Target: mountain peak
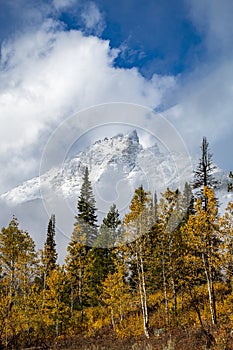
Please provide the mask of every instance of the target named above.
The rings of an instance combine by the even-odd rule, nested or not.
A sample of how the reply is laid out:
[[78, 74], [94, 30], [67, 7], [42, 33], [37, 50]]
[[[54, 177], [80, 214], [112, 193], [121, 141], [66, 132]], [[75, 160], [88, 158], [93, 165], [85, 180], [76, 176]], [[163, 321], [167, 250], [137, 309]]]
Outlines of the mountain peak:
[[167, 188], [176, 188], [180, 186], [182, 182], [186, 182], [192, 180], [186, 158], [182, 159], [181, 153], [178, 164], [184, 164], [183, 168], [180, 166], [178, 174], [175, 161], [173, 155], [165, 153], [160, 149], [156, 143], [150, 147], [145, 147], [140, 144], [138, 135], [136, 130], [132, 130], [126, 134], [119, 134], [110, 138], [105, 138], [94, 143], [78, 153], [72, 158], [62, 163], [62, 167], [55, 167], [43, 174], [37, 177], [27, 181], [0, 196], [0, 200], [15, 205], [51, 196], [59, 196], [68, 200], [77, 200], [79, 194], [82, 181], [84, 167], [88, 166], [90, 174], [90, 180], [93, 184], [96, 192], [97, 202], [97, 207], [107, 206], [113, 202], [120, 208], [123, 206], [122, 201], [127, 201], [127, 194], [129, 190], [133, 196], [133, 190], [142, 184], [146, 190], [162, 192]]
[[136, 142], [139, 143], [139, 138], [136, 130], [134, 129], [133, 131], [128, 134], [128, 138], [131, 139], [131, 140]]

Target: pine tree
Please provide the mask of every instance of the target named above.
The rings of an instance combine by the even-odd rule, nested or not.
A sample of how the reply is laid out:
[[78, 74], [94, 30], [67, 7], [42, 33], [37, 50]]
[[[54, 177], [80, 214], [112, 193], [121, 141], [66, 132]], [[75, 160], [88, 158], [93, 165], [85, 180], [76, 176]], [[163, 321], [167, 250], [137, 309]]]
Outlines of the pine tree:
[[96, 239], [97, 235], [97, 219], [95, 203], [95, 199], [94, 197], [91, 183], [89, 179], [89, 172], [87, 167], [85, 167], [84, 175], [83, 178], [83, 182], [77, 206], [78, 211], [78, 215], [75, 217], [76, 221], [75, 225], [79, 224], [82, 228], [83, 232], [86, 237], [86, 246], [91, 247]]
[[[228, 181], [228, 185], [227, 188], [228, 192], [231, 192], [233, 189], [233, 185], [231, 179], [229, 183]], [[233, 174], [231, 170], [229, 173], [229, 178], [232, 179], [233, 178]]]
[[46, 240], [44, 247], [43, 257], [43, 261], [45, 268], [45, 272], [47, 276], [52, 270], [56, 269], [57, 254], [56, 250], [55, 233], [55, 215], [53, 214], [50, 219], [49, 221]]
[[119, 218], [120, 215], [114, 203], [110, 208], [110, 209], [107, 215], [103, 220], [103, 222], [99, 230], [99, 234], [92, 248], [88, 253], [89, 261], [90, 261], [88, 269], [89, 271], [90, 281], [89, 285], [92, 296], [93, 301], [95, 304], [98, 300], [101, 284], [105, 279], [108, 274], [114, 272], [114, 261], [116, 257], [115, 253], [115, 249], [117, 240], [119, 241], [121, 220]]
[[110, 208], [108, 213], [106, 217], [103, 220], [103, 222], [100, 228], [98, 237], [95, 243], [95, 247], [100, 247], [109, 249], [114, 247], [116, 243], [120, 240], [120, 229], [119, 227], [121, 223], [119, 211], [117, 209], [115, 204], [113, 204]]
[[80, 310], [83, 319], [83, 310], [89, 303], [90, 296], [89, 290], [91, 287], [91, 283], [89, 273], [91, 261], [90, 256], [92, 253], [92, 248], [97, 236], [97, 218], [95, 204], [95, 199], [94, 197], [91, 183], [89, 179], [89, 172], [86, 166], [83, 177], [83, 181], [77, 205], [78, 213], [75, 217], [76, 221], [74, 225], [74, 230], [72, 234], [71, 241], [68, 246], [68, 254], [66, 260], [66, 267], [70, 281], [70, 307], [71, 315], [73, 315], [74, 310]]
[[211, 152], [210, 154], [209, 148], [209, 144], [207, 141], [206, 137], [203, 137], [201, 148], [201, 157], [197, 168], [194, 172], [194, 175], [193, 188], [197, 190], [196, 194], [197, 196], [202, 198], [204, 205], [205, 210], [207, 207], [206, 199], [203, 194], [203, 190], [206, 185], [210, 188], [215, 189], [218, 187], [219, 183], [214, 177], [213, 173], [216, 168], [216, 167], [213, 163], [212, 157], [213, 159], [213, 156]]

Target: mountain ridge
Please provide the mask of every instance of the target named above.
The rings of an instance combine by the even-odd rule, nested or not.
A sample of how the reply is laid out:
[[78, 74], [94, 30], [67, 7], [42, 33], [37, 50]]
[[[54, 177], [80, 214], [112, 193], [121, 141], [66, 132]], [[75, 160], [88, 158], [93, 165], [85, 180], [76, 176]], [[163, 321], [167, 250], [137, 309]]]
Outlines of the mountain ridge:
[[[167, 187], [178, 188], [186, 182], [192, 181], [192, 175], [188, 166], [191, 159], [182, 159], [187, 157], [177, 154], [175, 159], [173, 152], [167, 153], [161, 150], [157, 143], [146, 147], [141, 144], [137, 131], [134, 130], [125, 135], [121, 133], [109, 138], [106, 137], [95, 142], [78, 153], [73, 157], [64, 161], [60, 167], [54, 167], [45, 173], [32, 179], [26, 181], [0, 196], [1, 200], [5, 201], [10, 205], [19, 205], [26, 202], [46, 198], [50, 193], [54, 193], [58, 196], [62, 196], [66, 199], [77, 199], [81, 187], [84, 168], [88, 166], [91, 181], [93, 185], [98, 204], [105, 207], [113, 201], [117, 202], [117, 198], [125, 192], [128, 196], [132, 196], [135, 188], [141, 184], [148, 190], [159, 193], [164, 191]], [[217, 168], [216, 175], [222, 182], [222, 193], [227, 187], [227, 174], [221, 169]], [[177, 164], [178, 160], [182, 164], [180, 174], [177, 170]], [[231, 194], [225, 192], [225, 198], [233, 199]]]

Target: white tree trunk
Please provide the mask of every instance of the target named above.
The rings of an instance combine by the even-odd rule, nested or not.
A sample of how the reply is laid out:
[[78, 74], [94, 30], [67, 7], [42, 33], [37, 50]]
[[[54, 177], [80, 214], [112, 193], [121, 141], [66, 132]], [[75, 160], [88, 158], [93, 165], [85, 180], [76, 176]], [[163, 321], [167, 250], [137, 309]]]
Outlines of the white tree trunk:
[[111, 320], [113, 328], [114, 332], [115, 330], [115, 326], [114, 315], [113, 306], [111, 306]]
[[139, 291], [140, 295], [142, 312], [143, 320], [144, 333], [147, 338], [149, 338], [148, 323], [149, 319], [148, 318], [147, 297], [146, 292], [146, 287], [145, 280], [144, 267], [143, 260], [141, 254], [141, 244], [140, 247], [140, 258], [138, 257], [138, 253], [136, 253], [137, 267], [139, 283]]
[[217, 323], [216, 314], [215, 302], [214, 298], [214, 294], [213, 283], [210, 269], [208, 265], [207, 259], [208, 259], [205, 255], [205, 253], [202, 253], [202, 257], [207, 281], [208, 292], [209, 296], [209, 301], [212, 324], [214, 325]]

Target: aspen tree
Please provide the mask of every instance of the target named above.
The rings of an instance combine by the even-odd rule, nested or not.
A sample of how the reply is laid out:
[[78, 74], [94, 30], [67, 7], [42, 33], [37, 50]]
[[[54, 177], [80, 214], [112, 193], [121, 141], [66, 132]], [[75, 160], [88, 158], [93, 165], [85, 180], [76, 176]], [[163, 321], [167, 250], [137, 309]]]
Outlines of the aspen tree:
[[45, 292], [45, 297], [44, 308], [43, 312], [47, 319], [47, 326], [51, 327], [53, 333], [56, 337], [60, 335], [65, 327], [69, 316], [68, 307], [64, 301], [63, 298], [66, 287], [66, 276], [64, 270], [61, 268], [53, 269], [47, 279], [47, 288]]
[[100, 297], [101, 303], [102, 301], [106, 305], [110, 312], [111, 323], [115, 332], [116, 326], [122, 322], [124, 315], [129, 309], [131, 297], [129, 291], [129, 287], [125, 280], [125, 269], [123, 265], [116, 261], [115, 273], [109, 273], [105, 280], [102, 283], [102, 293]]
[[213, 190], [207, 187], [204, 187], [203, 195], [206, 205], [203, 209], [201, 198], [197, 199], [195, 207], [196, 213], [190, 216], [182, 230], [186, 237], [187, 249], [189, 250], [190, 262], [191, 263], [193, 272], [196, 270], [196, 274], [206, 281], [209, 301], [209, 306], [212, 324], [217, 324], [217, 317], [215, 293], [215, 289], [214, 284], [216, 276], [220, 268], [220, 255], [221, 253], [219, 249], [220, 242], [219, 237], [218, 214], [218, 209]]
[[181, 224], [185, 214], [182, 206], [183, 198], [181, 194], [178, 190], [172, 191], [168, 188], [160, 199], [157, 211], [157, 220], [152, 230], [153, 232], [154, 249], [153, 254], [157, 267], [157, 271], [161, 271], [161, 276], [160, 278], [163, 289], [165, 312], [165, 322], [168, 326], [170, 322], [169, 307], [169, 293], [173, 293], [173, 311], [175, 322], [177, 322], [177, 295], [182, 272], [181, 263], [183, 252], [183, 246], [179, 229], [180, 224]]
[[154, 215], [151, 204], [152, 200], [150, 194], [144, 191], [143, 187], [141, 186], [135, 190], [135, 193], [130, 205], [130, 212], [125, 216], [123, 224], [124, 226], [124, 232], [126, 243], [128, 239], [128, 243], [127, 245], [129, 252], [129, 264], [134, 264], [136, 268], [137, 286], [139, 290], [143, 322], [144, 333], [147, 338], [149, 338], [149, 318], [147, 300], [146, 270], [146, 261], [148, 257], [149, 249], [148, 250], [149, 238], [149, 232], [152, 226]]

